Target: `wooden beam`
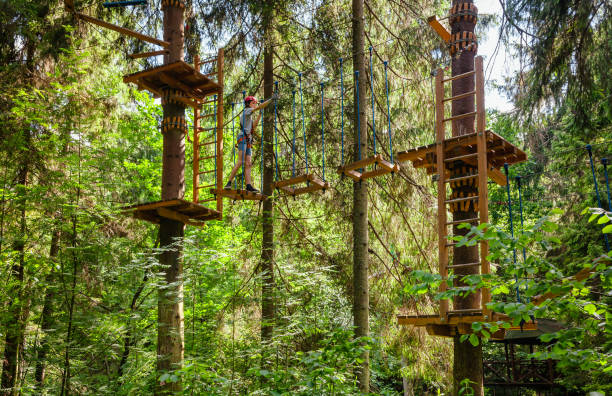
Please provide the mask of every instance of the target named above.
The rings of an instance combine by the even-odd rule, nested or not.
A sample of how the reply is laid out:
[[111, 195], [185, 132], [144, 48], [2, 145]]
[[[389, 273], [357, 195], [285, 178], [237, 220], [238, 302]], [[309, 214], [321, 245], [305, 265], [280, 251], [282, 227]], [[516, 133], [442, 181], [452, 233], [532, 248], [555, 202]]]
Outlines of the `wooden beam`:
[[149, 76], [151, 75], [155, 75], [163, 71], [170, 70], [180, 67], [183, 65], [190, 67], [189, 65], [182, 61], [178, 61], [171, 63], [138, 72], [132, 74], [126, 75], [123, 78], [124, 83], [133, 82]]
[[430, 324], [425, 326], [427, 331], [429, 335], [434, 336], [449, 337], [453, 337], [455, 334], [455, 330], [454, 326], [434, 324]]
[[186, 224], [190, 222], [190, 220], [188, 216], [182, 214], [172, 210], [165, 208], [161, 207], [156, 209], [157, 214], [162, 217], [169, 219], [178, 221]]
[[128, 55], [129, 58], [134, 59], [145, 58], [154, 56], [163, 55], [168, 53], [168, 50], [160, 50], [158, 51], [147, 52], [132, 54]]
[[306, 174], [298, 176], [288, 179], [279, 181], [274, 184], [274, 187], [279, 188], [293, 185], [298, 184], [302, 182], [309, 181], [313, 179], [313, 176], [310, 174]]
[[361, 179], [361, 173], [358, 172], [353, 170], [338, 170], [339, 175], [340, 174], [343, 174], [349, 177], [355, 181], [360, 181]]
[[379, 153], [378, 155], [371, 157], [366, 158], [350, 163], [338, 168], [340, 170], [346, 171], [351, 170], [363, 168], [371, 164], [380, 159], [382, 159], [382, 157]]
[[450, 40], [451, 35], [445, 27], [441, 25], [436, 16], [432, 16], [428, 18], [428, 23], [447, 44]]
[[118, 32], [141, 40], [147, 42], [167, 48], [171, 45], [169, 42], [157, 39], [137, 32], [114, 24], [77, 12], [73, 13], [79, 18], [102, 27], [113, 30]]
[[364, 180], [382, 175], [384, 175], [390, 173], [390, 171], [382, 167], [371, 171], [364, 172], [361, 176], [360, 180]]

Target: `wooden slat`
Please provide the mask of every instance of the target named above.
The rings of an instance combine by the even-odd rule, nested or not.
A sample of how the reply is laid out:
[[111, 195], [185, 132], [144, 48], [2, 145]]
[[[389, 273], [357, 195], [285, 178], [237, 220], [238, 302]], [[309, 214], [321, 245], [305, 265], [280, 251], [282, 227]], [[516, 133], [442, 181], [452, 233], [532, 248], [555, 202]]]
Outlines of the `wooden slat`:
[[345, 175], [349, 177], [355, 181], [360, 181], [361, 175], [362, 174], [358, 172], [353, 170], [349, 170], [345, 171], [341, 169], [338, 169], [337, 172], [338, 174]]
[[[435, 147], [437, 159], [437, 167], [440, 171], [437, 183], [438, 203], [437, 216], [438, 232], [439, 266], [439, 273], [443, 280], [439, 287], [439, 291], [443, 292], [447, 290], [448, 267], [448, 250], [445, 244], [447, 237], [447, 229], [446, 225], [447, 217], [447, 209], [445, 204], [446, 190], [444, 166], [444, 151], [445, 129], [443, 121], [444, 115], [444, 106], [442, 99], [444, 96], [444, 88], [443, 84], [444, 78], [444, 72], [442, 68], [438, 68], [435, 80], [435, 113], [436, 143]], [[441, 321], [446, 321], [449, 304], [448, 300], [440, 300], [439, 307], [439, 313]]]
[[138, 210], [140, 211], [156, 209], [156, 208], [161, 207], [175, 206], [181, 204], [183, 201], [179, 199], [174, 199], [176, 200], [158, 201], [149, 203], [133, 205], [126, 207], [122, 208], [123, 211]]
[[286, 186], [277, 187], [280, 189], [280, 190], [290, 195], [294, 195], [295, 190], [293, 188]]
[[140, 53], [132, 54], [128, 55], [129, 58], [134, 59], [145, 58], [155, 56], [164, 55], [168, 53], [168, 50], [158, 50], [160, 51], [155, 51]]
[[472, 219], [459, 220], [447, 222], [446, 225], [453, 225], [465, 223], [471, 223], [476, 222], [480, 219], [478, 218], [470, 218]]
[[378, 155], [366, 158], [347, 164], [342, 167], [339, 167], [338, 170], [341, 171], [345, 172], [349, 170], [361, 169], [373, 163], [378, 160], [382, 159], [382, 157], [379, 153]]
[[145, 77], [146, 77], [158, 74], [158, 73], [174, 69], [181, 66], [185, 62], [181, 61], [171, 63], [138, 72], [132, 74], [126, 75], [123, 78], [124, 83], [135, 82]]
[[475, 71], [470, 71], [465, 73], [464, 73], [449, 77], [450, 78], [444, 79], [443, 78], [443, 83], [447, 82], [452, 81], [463, 78], [468, 77], [475, 74]]
[[400, 168], [399, 164], [393, 164], [383, 159], [379, 159], [381, 160], [377, 161], [377, 164], [386, 169], [390, 172], [397, 172], [401, 169]]
[[193, 90], [182, 82], [177, 80], [173, 77], [164, 72], [158, 74], [161, 81], [173, 88], [180, 90], [186, 93], [189, 97], [195, 96]]
[[444, 98], [443, 100], [444, 102], [457, 100], [465, 98], [476, 94], [476, 90], [453, 96], [448, 98]]
[[110, 29], [118, 32], [141, 40], [147, 42], [161, 46], [167, 49], [170, 45], [170, 42], [165, 41], [154, 38], [137, 32], [117, 25], [112, 24], [102, 20], [77, 12], [73, 13], [79, 18], [102, 27]]
[[315, 177], [311, 174], [305, 174], [303, 175], [297, 176], [292, 178], [275, 182], [274, 185], [275, 188], [281, 188], [279, 187], [289, 186], [293, 185], [312, 180]]
[[313, 183], [309, 186], [295, 189], [293, 195], [296, 196], [301, 195], [307, 193], [318, 191], [322, 190], [324, 188], [319, 185]]
[[[477, 147], [478, 155], [478, 172], [480, 176], [478, 180], [479, 208], [479, 217], [481, 223], [488, 223], [488, 191], [487, 178], [489, 167], [487, 160], [487, 148], [486, 117], [485, 111], [483, 58], [479, 55], [475, 60], [476, 84], [476, 107], [477, 111], [476, 124], [476, 130], [478, 137], [478, 143]], [[489, 248], [487, 241], [483, 241], [480, 245], [481, 274], [486, 275], [490, 273], [490, 265], [487, 259]], [[484, 316], [488, 317], [490, 312], [486, 305], [491, 299], [491, 294], [489, 288], [483, 288], [481, 296], [481, 308]]]
[[390, 172], [390, 171], [382, 167], [377, 169], [365, 172], [361, 174], [360, 180], [367, 180], [367, 179], [387, 174], [391, 173]]
[[477, 112], [469, 112], [467, 113], [461, 114], [449, 117], [444, 119], [443, 122], [453, 121], [454, 120], [458, 120], [474, 116], [476, 116]]
[[175, 211], [165, 208], [161, 207], [156, 209], [156, 213], [157, 212], [159, 216], [173, 220], [175, 220], [186, 224], [190, 221], [189, 217]]

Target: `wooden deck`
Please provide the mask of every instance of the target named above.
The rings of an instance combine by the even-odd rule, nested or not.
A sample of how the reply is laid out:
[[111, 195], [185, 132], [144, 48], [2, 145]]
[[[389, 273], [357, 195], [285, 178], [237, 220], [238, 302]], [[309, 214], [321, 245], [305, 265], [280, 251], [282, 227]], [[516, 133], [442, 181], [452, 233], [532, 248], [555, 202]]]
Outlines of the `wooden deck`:
[[[323, 190], [323, 191], [330, 187], [329, 183], [320, 179], [315, 174], [305, 174], [288, 179], [275, 182], [274, 187], [278, 190], [288, 195], [296, 196], [311, 192]], [[302, 183], [306, 183], [306, 186], [302, 187], [292, 187]]]
[[222, 215], [217, 211], [202, 205], [181, 199], [175, 199], [173, 200], [159, 201], [133, 205], [122, 208], [122, 213], [138, 219], [144, 220], [152, 223], [159, 224], [162, 218], [176, 220], [188, 225], [200, 227], [204, 226], [206, 221], [211, 220], [220, 220]]
[[[487, 150], [487, 162], [489, 166], [488, 176], [499, 185], [505, 185], [506, 181], [505, 176], [500, 168], [506, 163], [510, 165], [517, 163], [527, 161], [527, 154], [494, 132], [486, 130]], [[444, 140], [445, 160], [445, 164], [448, 169], [453, 166], [453, 159], [473, 166], [477, 166], [477, 159], [475, 155], [477, 151], [477, 133], [459, 136]], [[437, 174], [437, 169], [436, 142], [432, 144], [401, 152], [396, 155], [396, 158], [401, 161], [411, 161], [415, 168], [425, 168], [428, 174]]]
[[[210, 95], [221, 91], [221, 85], [202, 74], [190, 65], [183, 61], [178, 61], [124, 76], [123, 81], [126, 83], [135, 83], [141, 89], [145, 89], [160, 97], [163, 95], [163, 89], [169, 87], [183, 92], [184, 97], [192, 99], [201, 100]], [[193, 106], [196, 102], [192, 103], [185, 103]]]

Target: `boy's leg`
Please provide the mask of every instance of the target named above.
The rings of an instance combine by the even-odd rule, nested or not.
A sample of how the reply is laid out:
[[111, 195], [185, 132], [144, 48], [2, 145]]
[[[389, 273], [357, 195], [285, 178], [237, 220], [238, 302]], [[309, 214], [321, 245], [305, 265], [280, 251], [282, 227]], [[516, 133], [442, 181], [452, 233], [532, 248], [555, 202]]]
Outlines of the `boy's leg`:
[[234, 178], [236, 174], [242, 165], [243, 151], [241, 150], [239, 150], [238, 160], [231, 172], [229, 177], [229, 181], [227, 182], [231, 182]]
[[245, 172], [246, 184], [252, 184], [251, 177], [251, 171], [252, 167], [251, 160], [251, 155], [249, 154], [246, 155], [245, 164]]

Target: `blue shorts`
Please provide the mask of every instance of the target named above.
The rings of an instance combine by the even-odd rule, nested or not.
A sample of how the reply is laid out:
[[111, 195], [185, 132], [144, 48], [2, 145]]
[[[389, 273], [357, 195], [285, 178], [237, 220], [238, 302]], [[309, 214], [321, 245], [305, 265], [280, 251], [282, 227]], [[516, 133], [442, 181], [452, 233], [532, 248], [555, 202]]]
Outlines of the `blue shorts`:
[[241, 133], [238, 137], [237, 146], [238, 150], [244, 152], [245, 155], [250, 156], [252, 155], [251, 145], [248, 141], [249, 139], [247, 138], [243, 138], [243, 136]]

